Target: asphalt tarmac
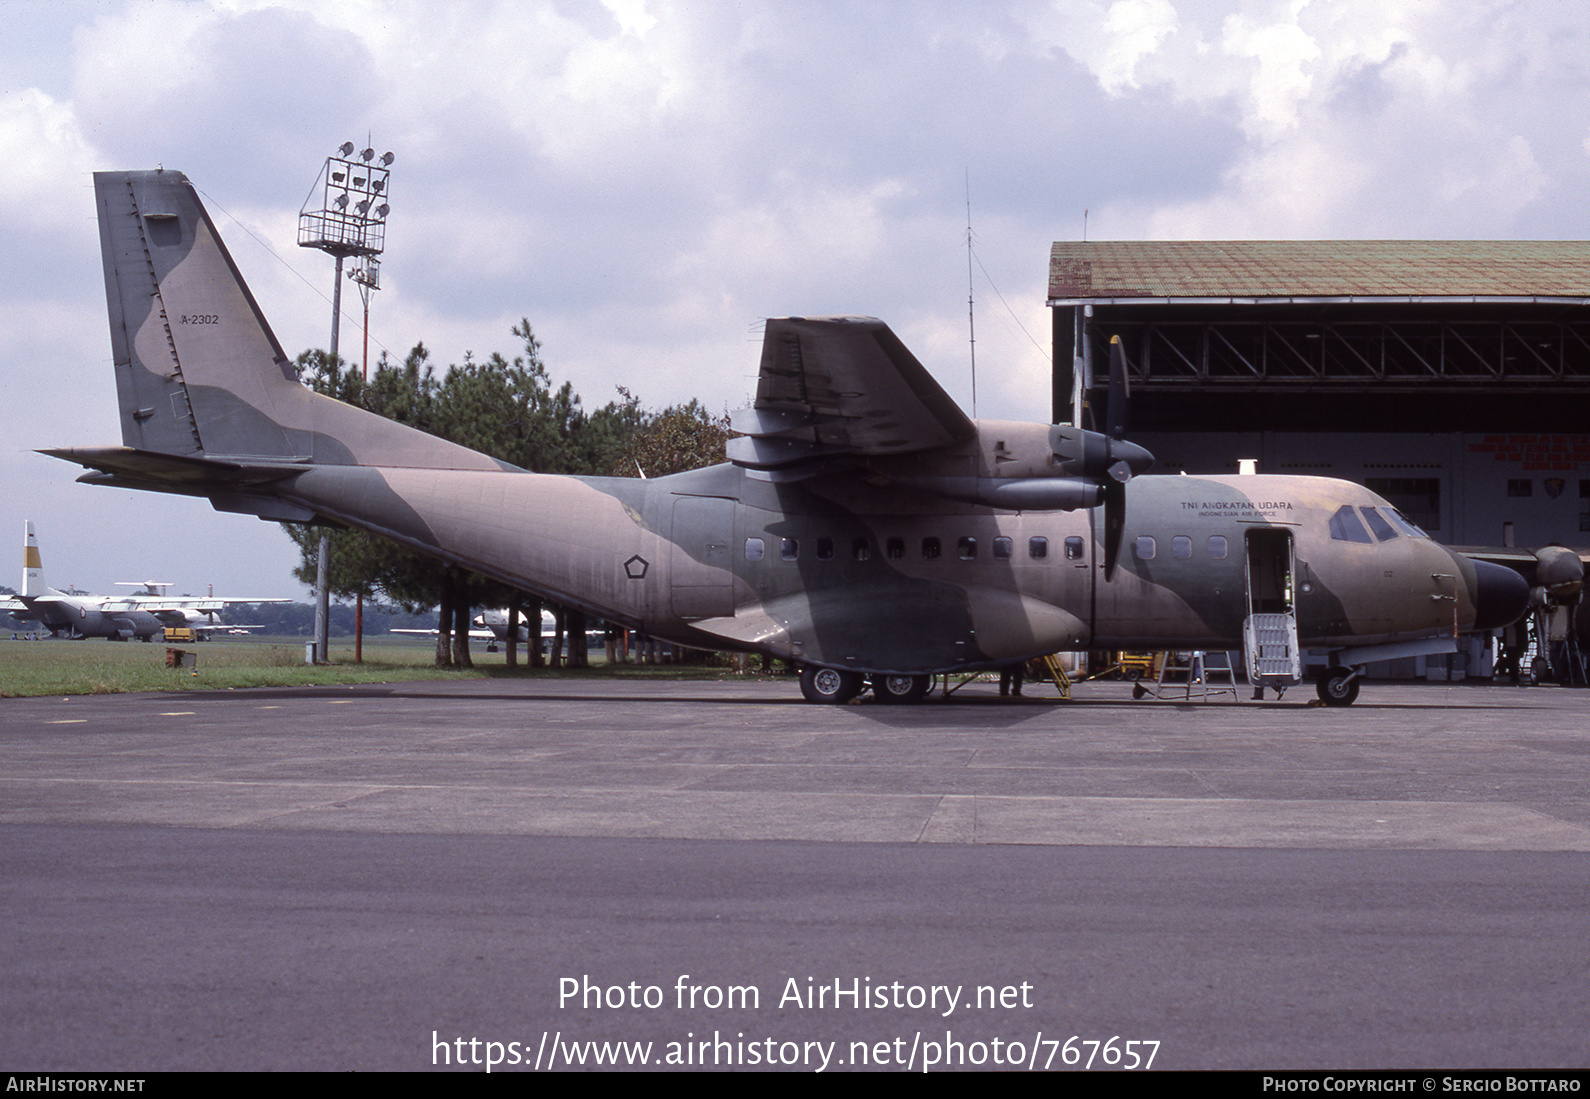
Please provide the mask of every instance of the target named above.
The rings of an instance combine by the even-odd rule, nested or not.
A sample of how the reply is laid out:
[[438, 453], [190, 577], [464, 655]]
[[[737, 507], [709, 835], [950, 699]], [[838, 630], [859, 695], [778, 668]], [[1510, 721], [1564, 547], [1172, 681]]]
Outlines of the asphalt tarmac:
[[1584, 1067], [1590, 1004], [1590, 695], [1565, 689], [1371, 684], [1348, 710], [1285, 701], [1133, 702], [1125, 685], [1085, 685], [1071, 703], [1038, 686], [1007, 703], [989, 682], [917, 706], [808, 706], [792, 681], [629, 683], [541, 680], [0, 700], [0, 1068], [19, 1071], [297, 1068], [379, 1070], [627, 1066], [821, 1069], [1055, 1067], [1190, 1069]]

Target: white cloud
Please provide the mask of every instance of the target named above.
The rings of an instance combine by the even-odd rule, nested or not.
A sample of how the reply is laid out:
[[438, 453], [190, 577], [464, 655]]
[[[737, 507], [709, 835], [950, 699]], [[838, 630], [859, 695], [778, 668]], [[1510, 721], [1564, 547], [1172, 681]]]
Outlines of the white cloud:
[[1297, 128], [1299, 105], [1314, 88], [1314, 69], [1323, 59], [1323, 51], [1312, 36], [1294, 21], [1307, 0], [1292, 3], [1288, 18], [1272, 22], [1261, 22], [1241, 13], [1228, 17], [1222, 29], [1222, 47], [1225, 52], [1252, 64], [1253, 70], [1247, 91], [1247, 125], [1256, 137], [1273, 139]]
[[1098, 59], [1098, 74], [1102, 87], [1113, 96], [1137, 86], [1136, 71], [1139, 61], [1156, 52], [1163, 41], [1177, 30], [1179, 23], [1177, 13], [1169, 0], [1118, 0], [1109, 7], [1104, 20], [1104, 32], [1108, 43]]
[[[266, 244], [216, 217], [289, 354], [326, 341], [330, 261], [295, 247], [296, 211], [325, 155], [350, 137], [397, 153], [384, 283], [371, 311], [374, 340], [399, 356], [424, 339], [441, 367], [471, 351], [514, 350], [507, 326], [527, 315], [544, 341], [547, 360], [595, 405], [622, 382], [657, 404], [700, 396], [714, 409], [744, 400], [757, 365], [759, 317], [798, 312], [866, 312], [884, 317], [960, 400], [966, 401], [965, 177], [971, 175], [979, 252], [1022, 322], [1046, 344], [1045, 263], [1050, 240], [1077, 235], [1086, 206], [1093, 237], [1583, 235], [1589, 61], [1577, 9], [1543, 0], [1488, 6], [1445, 0], [1010, 0], [995, 4], [842, 5], [816, 0], [744, 7], [668, 0], [537, 0], [436, 4], [414, 0], [125, 0], [31, 9], [0, 100], [0, 241], [30, 275], [0, 292], [8, 397], [37, 413], [14, 433], [22, 447], [63, 444], [58, 428], [89, 415], [114, 430], [89, 171], [102, 168], [177, 167]], [[1048, 409], [1046, 365], [977, 275], [979, 411], [988, 417], [1043, 417]], [[158, 501], [201, 526], [216, 519], [195, 502]], [[86, 510], [112, 494], [72, 488]]]
[[76, 239], [93, 239], [92, 225], [85, 225], [81, 209], [73, 209], [74, 201], [87, 195], [88, 179], [95, 165], [95, 152], [82, 135], [72, 103], [58, 101], [39, 89], [27, 88], [0, 96], [0, 189], [6, 197], [0, 220], [24, 231], [70, 232]]

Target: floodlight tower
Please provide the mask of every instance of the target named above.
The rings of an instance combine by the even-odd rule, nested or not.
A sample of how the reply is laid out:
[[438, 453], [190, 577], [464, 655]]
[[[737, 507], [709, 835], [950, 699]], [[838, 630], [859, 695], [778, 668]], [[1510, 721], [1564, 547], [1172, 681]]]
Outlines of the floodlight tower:
[[[340, 307], [344, 260], [354, 256], [363, 259], [363, 266], [356, 271], [368, 317], [368, 293], [378, 285], [379, 255], [383, 252], [393, 152], [385, 152], [376, 163], [373, 146], [364, 148], [354, 160], [355, 144], [347, 141], [326, 162], [300, 213], [298, 245], [317, 248], [335, 257], [334, 285], [329, 364], [336, 370], [339, 360]], [[318, 547], [315, 638], [312, 662], [326, 662], [329, 651], [329, 595], [328, 591], [329, 535], [322, 533]], [[312, 209], [319, 194], [319, 209]]]

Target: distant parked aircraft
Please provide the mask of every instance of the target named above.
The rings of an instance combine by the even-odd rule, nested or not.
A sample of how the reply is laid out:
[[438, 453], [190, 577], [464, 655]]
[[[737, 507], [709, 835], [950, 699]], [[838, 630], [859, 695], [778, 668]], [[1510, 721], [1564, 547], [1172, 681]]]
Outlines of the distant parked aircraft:
[[103, 637], [114, 640], [137, 639], [148, 642], [168, 628], [186, 627], [205, 634], [217, 629], [244, 629], [253, 627], [228, 626], [214, 617], [229, 604], [289, 602], [286, 598], [172, 597], [154, 592], [159, 582], [139, 584], [146, 589], [143, 593], [124, 596], [109, 596], [61, 592], [42, 583], [42, 566], [33, 521], [25, 520], [23, 588], [18, 596], [0, 599], [0, 609], [17, 619], [36, 621], [56, 635], [74, 638]]

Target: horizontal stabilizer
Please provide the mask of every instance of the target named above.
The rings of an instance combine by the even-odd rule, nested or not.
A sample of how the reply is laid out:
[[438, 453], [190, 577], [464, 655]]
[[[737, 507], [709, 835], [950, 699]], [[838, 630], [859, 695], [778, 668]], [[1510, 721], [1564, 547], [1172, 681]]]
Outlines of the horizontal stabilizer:
[[248, 463], [158, 453], [123, 447], [57, 448], [39, 450], [44, 454], [76, 463], [94, 471], [79, 477], [82, 482], [163, 491], [181, 494], [205, 496], [216, 490], [270, 484], [301, 474], [308, 466], [298, 463]]

